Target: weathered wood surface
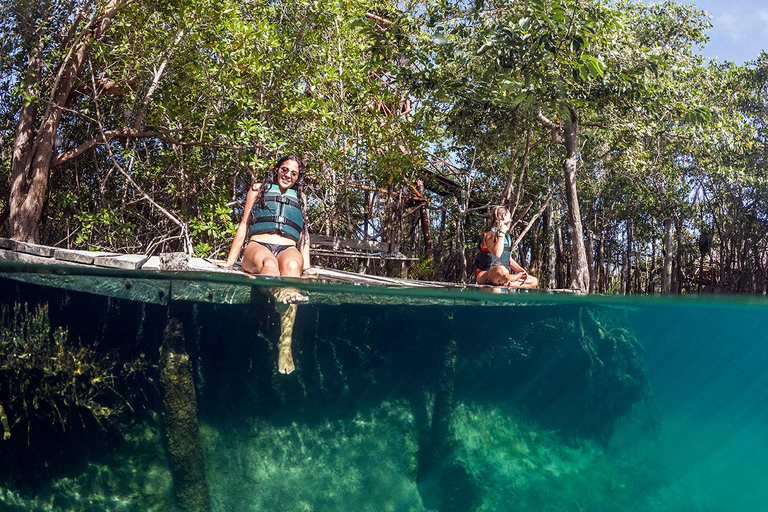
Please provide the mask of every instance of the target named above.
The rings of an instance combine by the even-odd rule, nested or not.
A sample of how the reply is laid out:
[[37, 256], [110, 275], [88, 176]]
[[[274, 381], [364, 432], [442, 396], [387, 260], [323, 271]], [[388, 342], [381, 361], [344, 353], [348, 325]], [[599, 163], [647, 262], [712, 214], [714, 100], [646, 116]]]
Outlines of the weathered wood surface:
[[94, 294], [115, 298], [163, 305], [167, 305], [171, 296], [171, 282], [167, 280], [132, 279], [120, 277], [55, 274], [48, 274], [29, 272], [0, 272], [0, 278], [4, 278], [36, 285]]
[[[223, 269], [207, 259], [190, 258], [186, 271], [162, 271], [159, 257], [98, 252], [74, 251], [0, 239], [0, 260], [18, 263], [22, 266], [0, 265], [0, 277], [36, 285], [101, 295], [115, 298], [162, 305], [175, 301], [221, 304], [247, 304], [253, 302], [257, 293], [260, 299], [273, 286], [295, 285], [307, 295], [310, 303], [328, 305], [352, 304], [453, 306], [468, 305], [509, 305], [508, 301], [500, 301], [498, 297], [486, 299], [478, 294], [462, 297], [445, 293], [446, 289], [506, 293], [510, 291], [472, 285], [418, 281], [389, 277], [375, 276], [315, 267], [318, 276], [314, 279], [288, 280], [247, 274], [238, 269], [233, 270]], [[321, 283], [364, 285], [357, 289], [326, 288]], [[392, 291], [393, 289], [420, 289], [418, 295]], [[365, 289], [375, 285], [375, 290]]]

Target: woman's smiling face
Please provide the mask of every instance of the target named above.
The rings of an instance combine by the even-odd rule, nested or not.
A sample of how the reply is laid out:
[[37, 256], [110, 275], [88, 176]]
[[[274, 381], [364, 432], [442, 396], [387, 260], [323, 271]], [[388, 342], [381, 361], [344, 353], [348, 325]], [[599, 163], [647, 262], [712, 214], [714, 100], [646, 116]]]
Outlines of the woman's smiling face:
[[287, 160], [282, 163], [278, 170], [277, 183], [283, 193], [284, 192], [295, 184], [299, 176], [299, 166], [297, 162], [293, 160]]

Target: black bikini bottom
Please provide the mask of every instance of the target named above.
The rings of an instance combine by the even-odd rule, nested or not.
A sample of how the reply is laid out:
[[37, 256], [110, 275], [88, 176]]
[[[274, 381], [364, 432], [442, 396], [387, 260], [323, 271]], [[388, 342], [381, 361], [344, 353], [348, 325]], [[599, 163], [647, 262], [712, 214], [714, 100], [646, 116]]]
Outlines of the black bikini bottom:
[[281, 252], [287, 249], [296, 246], [292, 245], [284, 245], [269, 243], [254, 240], [252, 241], [263, 246], [270, 250], [274, 256], [278, 256]]

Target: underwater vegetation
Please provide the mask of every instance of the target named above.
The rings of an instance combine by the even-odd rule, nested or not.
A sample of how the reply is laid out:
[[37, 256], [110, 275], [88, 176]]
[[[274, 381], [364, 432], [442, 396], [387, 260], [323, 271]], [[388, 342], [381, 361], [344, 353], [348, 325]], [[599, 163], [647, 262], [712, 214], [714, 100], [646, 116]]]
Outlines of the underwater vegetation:
[[279, 372], [280, 316], [267, 296], [244, 306], [189, 304], [166, 307], [99, 298], [87, 293], [51, 291], [20, 284], [14, 293], [0, 286], [1, 319], [0, 396], [10, 437], [0, 443], [0, 511], [84, 511], [251, 512], [261, 511], [568, 512], [708, 512], [706, 502], [664, 478], [664, 468], [642, 450], [622, 451], [622, 441], [649, 435], [649, 452], [658, 420], [654, 415], [643, 350], [621, 309], [556, 303], [545, 307], [344, 306], [300, 305], [293, 333], [294, 372], [287, 376]]
[[64, 328], [51, 329], [46, 306], [39, 306], [32, 311], [24, 304], [15, 304], [12, 308], [4, 306], [0, 311], [0, 417], [3, 429], [3, 439], [8, 442], [14, 434], [20, 437], [44, 424], [63, 431], [95, 422], [101, 428], [107, 429], [127, 410], [132, 409], [131, 396], [117, 391], [135, 376], [146, 372], [147, 362], [139, 358], [124, 363], [108, 354], [101, 354], [93, 347], [70, 340]]
[[11, 484], [26, 492], [47, 485], [49, 475], [87, 465], [89, 455], [115, 439], [122, 439], [128, 417], [135, 413], [135, 407], [143, 408], [143, 391], [140, 385], [146, 378], [148, 363], [143, 357], [123, 359], [115, 353], [100, 351], [98, 346], [73, 339], [64, 327], [52, 328], [46, 304], [31, 307], [24, 303], [0, 306], [0, 419], [3, 435], [0, 445], [0, 473]]

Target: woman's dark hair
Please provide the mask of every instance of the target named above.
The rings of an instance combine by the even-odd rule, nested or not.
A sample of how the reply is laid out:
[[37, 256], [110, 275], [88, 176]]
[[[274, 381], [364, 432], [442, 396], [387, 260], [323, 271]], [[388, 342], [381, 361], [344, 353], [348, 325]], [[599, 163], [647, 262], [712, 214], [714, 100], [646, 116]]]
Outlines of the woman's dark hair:
[[[254, 209], [262, 208], [266, 208], [265, 199], [265, 194], [268, 186], [277, 183], [279, 170], [286, 161], [293, 161], [297, 163], [299, 172], [297, 180], [291, 188], [295, 190], [304, 220], [302, 232], [300, 239], [297, 243], [297, 248], [301, 251], [301, 244], [308, 234], [305, 196], [303, 191], [304, 181], [304, 164], [300, 157], [290, 154], [282, 157], [277, 162], [272, 168], [268, 170], [259, 190], [259, 196], [254, 206]], [[255, 191], [256, 181], [252, 185]]]

